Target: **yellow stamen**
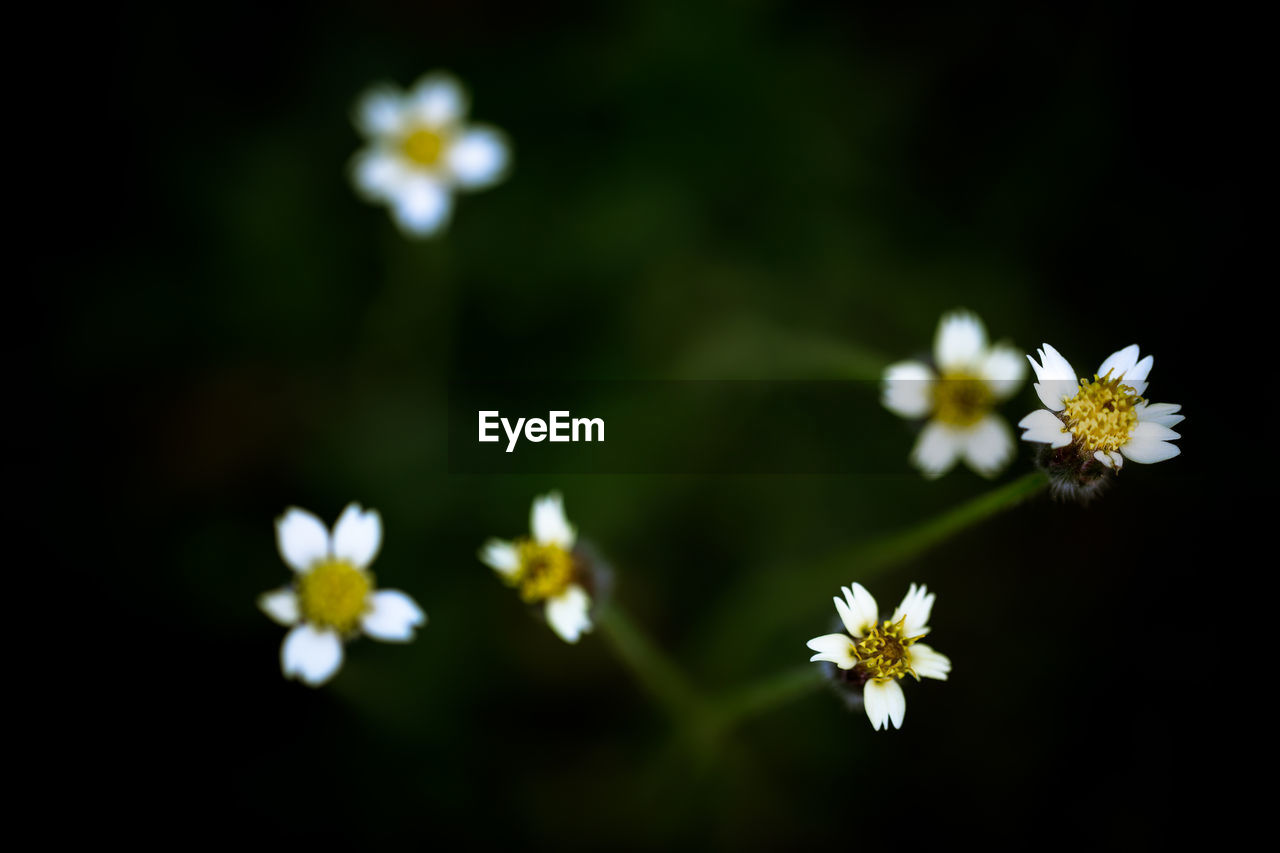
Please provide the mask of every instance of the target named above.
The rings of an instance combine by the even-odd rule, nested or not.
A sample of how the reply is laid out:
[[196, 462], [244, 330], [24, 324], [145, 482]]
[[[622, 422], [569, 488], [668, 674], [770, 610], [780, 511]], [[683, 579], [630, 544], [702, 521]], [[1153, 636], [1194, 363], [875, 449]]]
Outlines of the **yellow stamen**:
[[571, 583], [574, 576], [574, 559], [572, 554], [558, 544], [541, 544], [529, 539], [516, 540], [519, 563], [518, 569], [507, 581], [518, 588], [522, 600], [532, 603], [561, 596]]
[[873, 679], [882, 681], [896, 679], [909, 675], [919, 680], [919, 676], [910, 665], [910, 654], [906, 649], [924, 636], [904, 637], [905, 615], [895, 623], [885, 620], [882, 625], [873, 627], [867, 636], [855, 641], [853, 654], [859, 661], [859, 666]]
[[360, 619], [369, 609], [368, 598], [373, 585], [373, 576], [342, 560], [326, 560], [317, 564], [298, 578], [298, 597], [301, 613], [305, 621], [320, 627], [332, 628], [341, 633], [351, 633], [358, 627]]
[[955, 426], [970, 426], [983, 419], [994, 403], [994, 397], [987, 383], [980, 378], [964, 373], [954, 372], [944, 374], [933, 386], [933, 394], [935, 417], [942, 422]]
[[1131, 386], [1121, 384], [1121, 379], [1111, 379], [1111, 370], [1101, 379], [1095, 374], [1093, 381], [1080, 379], [1080, 388], [1076, 395], [1065, 403], [1065, 414], [1069, 428], [1084, 451], [1091, 453], [1095, 451], [1114, 452], [1127, 442], [1138, 421], [1135, 409], [1143, 400]]
[[442, 158], [446, 145], [446, 135], [439, 130], [423, 127], [418, 127], [405, 136], [401, 143], [402, 152], [406, 158], [419, 165], [427, 167], [432, 167], [438, 164]]

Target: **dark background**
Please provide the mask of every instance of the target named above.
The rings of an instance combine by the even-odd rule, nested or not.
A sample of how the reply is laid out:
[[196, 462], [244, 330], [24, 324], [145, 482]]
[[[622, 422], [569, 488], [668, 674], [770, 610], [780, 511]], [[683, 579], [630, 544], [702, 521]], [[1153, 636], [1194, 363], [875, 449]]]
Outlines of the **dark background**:
[[[63, 244], [38, 275], [52, 297], [51, 359], [68, 414], [48, 480], [74, 491], [48, 535], [77, 578], [79, 625], [63, 797], [104, 833], [315, 840], [554, 844], [575, 847], [846, 845], [930, 833], [1021, 843], [1070, 834], [1152, 844], [1212, 820], [1221, 733], [1244, 691], [1215, 634], [1242, 581], [1225, 522], [1229, 451], [1242, 426], [1222, 369], [1250, 301], [1244, 269], [1247, 113], [1256, 107], [1246, 21], [1143, 4], [1084, 4], [1051, 11], [990, 2], [956, 10], [859, 8], [833, 3], [372, 3], [353, 9], [128, 6], [84, 19], [64, 53], [78, 73], [52, 100], [69, 129], [53, 146], [70, 186], [46, 219]], [[804, 664], [806, 639], [830, 630], [832, 588], [805, 580], [831, 554], [934, 515], [993, 486], [962, 468], [931, 484], [908, 468], [912, 429], [885, 411], [848, 427], [852, 441], [893, 448], [901, 462], [874, 476], [451, 476], [446, 457], [448, 383], [486, 379], [874, 379], [885, 363], [926, 352], [940, 313], [961, 305], [979, 312], [992, 333], [1029, 351], [1048, 340], [1084, 372], [1129, 342], [1156, 356], [1150, 397], [1184, 404], [1180, 458], [1126, 469], [1116, 489], [1088, 508], [1034, 499], [866, 582], [886, 610], [917, 580], [938, 593], [931, 643], [955, 663], [949, 683], [908, 684], [905, 728], [880, 734], [819, 690], [746, 722], [710, 760], [691, 754], [598, 635], [570, 648], [534, 619], [473, 555], [485, 537], [523, 535], [532, 497], [560, 488], [571, 520], [616, 566], [618, 603], [710, 692]], [[437, 67], [454, 71], [471, 90], [474, 119], [504, 128], [515, 144], [509, 181], [460, 200], [443, 238], [411, 243], [351, 191], [345, 167], [360, 141], [349, 120], [356, 97], [378, 79], [405, 86]], [[381, 585], [408, 590], [432, 617], [412, 646], [354, 642], [338, 677], [318, 691], [281, 679], [277, 654], [284, 632], [255, 609], [255, 597], [289, 578], [274, 548], [273, 519], [295, 503], [332, 522], [352, 499], [382, 511], [387, 537], [374, 569]], [[748, 579], [785, 573], [796, 580], [786, 600], [751, 600]], [[1013, 422], [1038, 405], [1029, 385], [1003, 411]], [[1002, 483], [1030, 468], [1023, 446]], [[728, 413], [697, 428], [732, 430]]]

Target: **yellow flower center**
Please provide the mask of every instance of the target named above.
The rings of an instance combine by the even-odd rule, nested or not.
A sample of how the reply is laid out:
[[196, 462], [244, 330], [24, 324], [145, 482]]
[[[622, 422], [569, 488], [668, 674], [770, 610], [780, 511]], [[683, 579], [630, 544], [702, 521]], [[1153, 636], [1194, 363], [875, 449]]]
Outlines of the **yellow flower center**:
[[1111, 371], [1101, 379], [1095, 374], [1093, 381], [1080, 379], [1080, 389], [1074, 397], [1066, 401], [1064, 414], [1071, 431], [1086, 452], [1098, 451], [1113, 452], [1127, 442], [1138, 420], [1135, 408], [1144, 399], [1136, 394], [1133, 387], [1121, 384], [1121, 379], [1110, 379]]
[[956, 426], [970, 426], [981, 420], [991, 408], [994, 402], [994, 396], [986, 382], [969, 374], [954, 372], [945, 374], [933, 386], [934, 409], [936, 418], [944, 423]]
[[373, 585], [373, 576], [342, 560], [326, 560], [315, 565], [298, 579], [298, 597], [301, 613], [305, 621], [319, 627], [333, 628], [341, 633], [352, 633], [358, 626], [360, 619], [368, 610], [368, 597]]
[[445, 133], [439, 130], [425, 127], [418, 127], [406, 135], [401, 142], [401, 147], [403, 155], [412, 162], [421, 166], [430, 167], [436, 166], [442, 159], [446, 145], [447, 137]]
[[895, 623], [885, 620], [882, 625], [873, 627], [867, 636], [855, 642], [853, 652], [859, 661], [859, 667], [865, 670], [871, 679], [883, 681], [902, 678], [905, 674], [920, 679], [909, 664], [910, 656], [906, 649], [924, 636], [908, 637], [904, 636], [905, 615]]
[[519, 568], [507, 581], [518, 588], [522, 600], [532, 603], [560, 596], [572, 582], [574, 571], [574, 559], [571, 553], [557, 544], [541, 544], [529, 539], [522, 539], [515, 542], [519, 559]]

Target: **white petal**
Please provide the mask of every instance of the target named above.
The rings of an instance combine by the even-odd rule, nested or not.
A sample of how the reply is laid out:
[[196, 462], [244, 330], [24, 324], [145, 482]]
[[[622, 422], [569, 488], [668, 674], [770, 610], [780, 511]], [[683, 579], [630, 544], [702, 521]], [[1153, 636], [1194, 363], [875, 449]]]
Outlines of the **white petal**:
[[1073, 437], [1060, 419], [1047, 409], [1037, 409], [1019, 421], [1018, 426], [1025, 430], [1021, 438], [1027, 441], [1047, 443], [1052, 447], [1063, 447], [1071, 443]]
[[974, 370], [981, 364], [987, 345], [987, 335], [981, 320], [970, 311], [957, 310], [944, 315], [939, 324], [934, 343], [934, 355], [936, 364], [943, 370]]
[[865, 710], [875, 730], [887, 729], [890, 721], [895, 728], [900, 728], [905, 714], [905, 697], [900, 686], [896, 680], [880, 682], [873, 680], [865, 684], [863, 694]]
[[464, 117], [467, 110], [467, 100], [464, 90], [456, 78], [444, 72], [435, 72], [423, 77], [415, 86], [409, 96], [410, 109], [415, 120], [430, 127], [438, 127], [456, 124]]
[[893, 364], [886, 369], [882, 389], [882, 402], [885, 407], [902, 417], [911, 418], [922, 418], [934, 409], [933, 390], [935, 375], [931, 369], [920, 362], [909, 361]]
[[330, 540], [328, 531], [320, 519], [311, 513], [298, 508], [290, 508], [276, 523], [278, 548], [285, 562], [297, 571], [302, 572], [308, 571], [312, 565], [327, 558], [330, 554]]
[[541, 544], [557, 544], [567, 549], [571, 549], [576, 541], [576, 532], [565, 516], [562, 496], [557, 491], [535, 499], [532, 507], [530, 525], [535, 540]]
[[1133, 344], [1108, 356], [1100, 366], [1097, 372], [1098, 377], [1105, 377], [1110, 370], [1113, 379], [1121, 377], [1128, 371], [1134, 368], [1138, 360], [1139, 348], [1137, 344]]
[[1111, 468], [1115, 467], [1114, 461], [1109, 453], [1101, 450], [1099, 450], [1094, 452], [1094, 458], [1099, 462], [1106, 467]]
[[850, 637], [844, 634], [828, 634], [811, 639], [807, 643], [808, 648], [818, 653], [809, 658], [811, 662], [818, 661], [829, 661], [846, 670], [853, 668], [858, 662], [856, 657], [852, 652], [854, 645]]
[[1167, 427], [1172, 427], [1184, 420], [1185, 416], [1177, 413], [1181, 410], [1180, 404], [1160, 403], [1155, 404], [1143, 403], [1135, 408], [1135, 412], [1140, 422], [1148, 421], [1160, 424]]
[[409, 176], [400, 186], [392, 205], [393, 217], [403, 231], [412, 236], [424, 237], [436, 233], [446, 225], [452, 210], [452, 196], [436, 179], [420, 174]]
[[1140, 395], [1144, 393], [1148, 386], [1147, 378], [1153, 364], [1153, 356], [1149, 355], [1142, 359], [1133, 367], [1124, 373], [1124, 384], [1131, 386], [1135, 394]]
[[1112, 464], [1116, 470], [1120, 470], [1123, 467], [1124, 459], [1120, 452], [1112, 451], [1109, 454]]
[[590, 605], [590, 600], [586, 592], [576, 585], [570, 585], [562, 595], [547, 600], [545, 614], [548, 622], [555, 632], [566, 642], [576, 643], [581, 633], [590, 631], [592, 627], [588, 613]]
[[1165, 441], [1153, 440], [1146, 440], [1136, 441], [1132, 439], [1120, 448], [1120, 452], [1127, 458], [1135, 462], [1148, 464], [1166, 460], [1174, 457], [1180, 454], [1180, 448]]
[[1046, 342], [1038, 352], [1040, 362], [1035, 361], [1029, 354], [1027, 358], [1039, 380], [1034, 386], [1037, 394], [1046, 407], [1052, 411], [1062, 411], [1065, 407], [1064, 400], [1074, 397], [1079, 388], [1079, 377], [1066, 359]]
[[313, 687], [322, 684], [337, 672], [343, 660], [342, 642], [336, 632], [327, 629], [319, 631], [306, 623], [292, 629], [284, 640], [281, 651], [282, 670], [286, 677], [296, 677]]
[[397, 135], [402, 126], [403, 101], [398, 91], [389, 84], [380, 84], [365, 92], [356, 105], [355, 123], [357, 127], [366, 137], [372, 138]]
[[1011, 432], [1006, 422], [998, 416], [989, 414], [980, 422], [967, 430], [963, 452], [964, 457], [970, 468], [982, 476], [991, 477], [998, 473], [1010, 460], [1013, 454], [1015, 443]]
[[296, 594], [291, 588], [286, 587], [275, 591], [262, 594], [258, 600], [258, 605], [262, 611], [279, 624], [289, 626], [296, 624], [300, 617], [299, 603]]
[[1130, 434], [1130, 441], [1146, 441], [1150, 440], [1165, 441], [1180, 439], [1179, 434], [1170, 428], [1153, 421], [1139, 421]]
[[927, 586], [918, 586], [913, 583], [902, 601], [889, 621], [896, 623], [905, 616], [904, 633], [907, 637], [918, 636], [928, 632], [928, 622], [936, 595], [927, 592]]
[[922, 643], [916, 643], [906, 648], [908, 663], [919, 676], [942, 680], [947, 680], [951, 665], [949, 658], [937, 652], [933, 648]]
[[339, 559], [344, 560], [361, 569], [365, 568], [372, 563], [380, 547], [382, 538], [382, 526], [379, 514], [376, 510], [363, 511], [358, 503], [351, 503], [344, 511], [335, 525], [333, 536], [333, 555]]
[[495, 539], [489, 540], [483, 545], [478, 558], [487, 565], [505, 576], [512, 576], [519, 568], [520, 562], [516, 546], [511, 542]]
[[842, 587], [844, 601], [834, 597], [838, 614], [846, 628], [853, 637], [862, 637], [868, 634], [878, 621], [878, 607], [874, 597], [860, 584], [855, 582], [849, 587]]
[[365, 634], [380, 640], [396, 642], [406, 642], [413, 639], [415, 628], [426, 623], [426, 615], [410, 597], [404, 593], [396, 590], [381, 590], [368, 597], [372, 608], [362, 619], [362, 627]]
[[397, 197], [406, 179], [406, 174], [400, 159], [387, 151], [377, 148], [370, 148], [357, 154], [352, 167], [352, 180], [358, 192], [365, 198], [372, 201], [389, 201]]
[[937, 421], [931, 421], [924, 427], [910, 456], [911, 462], [929, 478], [935, 478], [942, 475], [953, 466], [965, 448], [964, 433]]
[[457, 184], [466, 189], [477, 189], [497, 183], [505, 176], [510, 160], [510, 147], [504, 135], [495, 128], [473, 126], [455, 140], [447, 152], [447, 165]]
[[998, 400], [1007, 399], [1015, 393], [1025, 380], [1027, 365], [1024, 354], [1018, 349], [1001, 343], [990, 350], [983, 361], [979, 373]]

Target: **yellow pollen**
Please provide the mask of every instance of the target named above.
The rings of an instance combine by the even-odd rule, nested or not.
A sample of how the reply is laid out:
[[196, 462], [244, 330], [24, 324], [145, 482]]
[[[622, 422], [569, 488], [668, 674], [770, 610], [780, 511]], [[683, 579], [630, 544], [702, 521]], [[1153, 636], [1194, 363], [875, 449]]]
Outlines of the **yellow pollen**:
[[945, 374], [933, 386], [933, 396], [936, 418], [944, 423], [956, 426], [970, 426], [981, 420], [993, 406], [994, 396], [985, 381], [965, 373], [955, 372]]
[[1131, 386], [1120, 384], [1122, 379], [1111, 379], [1111, 370], [1101, 379], [1095, 374], [1093, 381], [1080, 379], [1080, 388], [1076, 395], [1065, 403], [1065, 412], [1068, 426], [1083, 450], [1089, 453], [1096, 451], [1113, 452], [1126, 443], [1138, 421], [1135, 406], [1144, 401]]
[[424, 127], [420, 127], [413, 130], [401, 140], [402, 152], [406, 158], [421, 166], [431, 167], [437, 165], [442, 158], [446, 144], [446, 135], [440, 131]]
[[572, 582], [574, 573], [574, 559], [571, 553], [557, 544], [541, 544], [529, 539], [516, 540], [519, 563], [518, 569], [507, 581], [518, 588], [522, 600], [532, 603], [560, 596]]
[[924, 636], [904, 637], [905, 615], [895, 623], [885, 620], [882, 625], [873, 627], [867, 636], [855, 642], [853, 651], [859, 662], [858, 666], [867, 672], [870, 678], [877, 680], [899, 679], [909, 674], [918, 680], [918, 676], [909, 664], [909, 654], [906, 649]]
[[368, 597], [373, 585], [373, 576], [342, 560], [327, 560], [317, 564], [298, 578], [298, 598], [303, 619], [316, 626], [332, 628], [341, 633], [351, 633], [358, 627], [360, 619], [368, 609]]

